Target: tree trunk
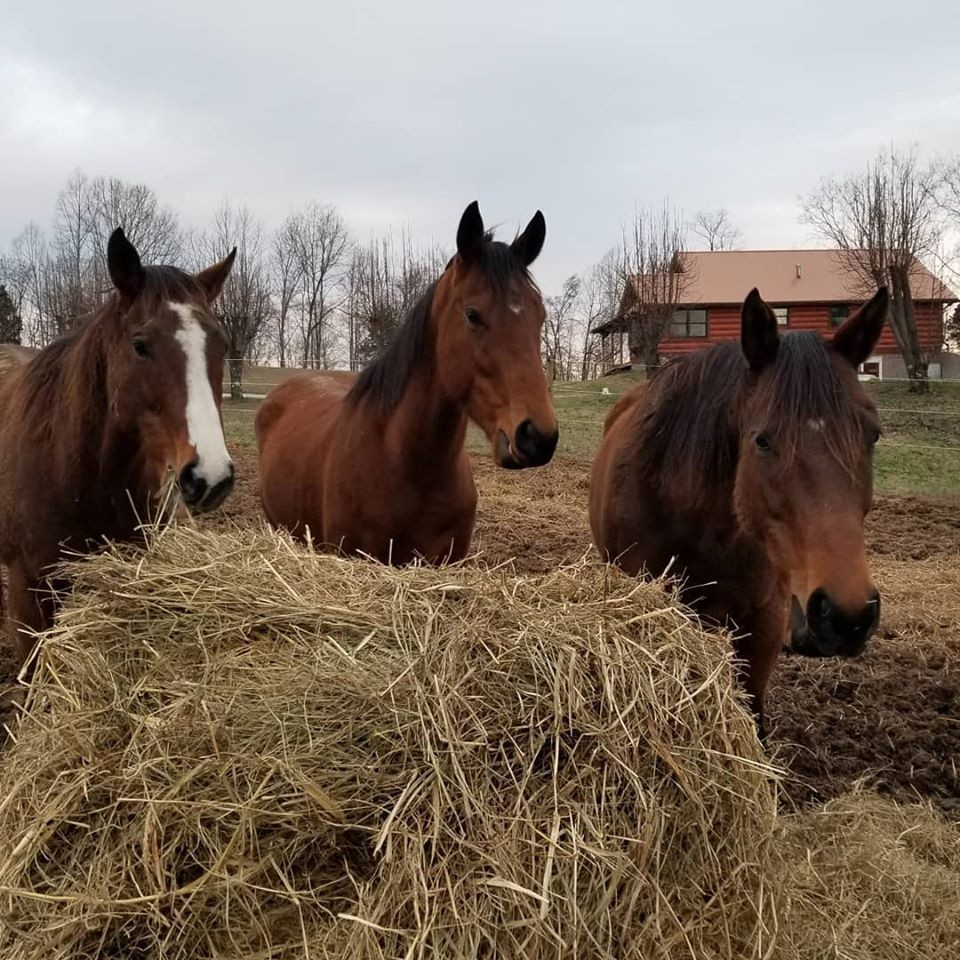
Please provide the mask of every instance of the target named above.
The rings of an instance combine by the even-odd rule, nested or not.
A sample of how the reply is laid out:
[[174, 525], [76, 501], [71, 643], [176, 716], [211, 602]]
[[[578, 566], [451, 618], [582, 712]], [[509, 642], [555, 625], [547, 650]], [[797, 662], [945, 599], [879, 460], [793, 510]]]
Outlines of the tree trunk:
[[244, 399], [242, 383], [243, 367], [243, 359], [230, 358], [228, 362], [230, 385], [230, 395], [232, 400], [240, 400]]
[[645, 342], [642, 346], [642, 350], [641, 354], [644, 367], [644, 375], [647, 380], [652, 376], [659, 364], [659, 344], [656, 342]]
[[652, 369], [658, 366], [658, 355], [659, 341], [650, 318], [641, 319], [636, 317], [632, 319], [630, 335], [628, 339], [628, 349], [631, 366], [635, 363], [634, 357], [638, 357], [646, 378], [652, 374]]
[[928, 361], [919, 339], [913, 300], [908, 277], [904, 269], [891, 269], [892, 302], [891, 307], [891, 324], [899, 347], [903, 356], [910, 384], [909, 388], [911, 393], [927, 393], [929, 388], [928, 378]]

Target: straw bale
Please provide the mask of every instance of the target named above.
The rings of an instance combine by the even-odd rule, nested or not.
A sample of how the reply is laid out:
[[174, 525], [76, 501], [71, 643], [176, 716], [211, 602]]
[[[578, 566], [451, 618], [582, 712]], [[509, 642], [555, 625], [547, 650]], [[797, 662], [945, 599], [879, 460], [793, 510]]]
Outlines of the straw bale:
[[543, 958], [726, 958], [767, 955], [777, 929], [772, 863], [777, 787], [736, 688], [724, 638], [702, 631], [659, 585], [633, 580], [588, 561], [536, 578], [481, 566], [394, 569], [310, 552], [267, 530], [217, 533], [176, 526], [154, 534], [145, 553], [118, 547], [73, 566], [74, 592], [39, 650], [36, 676], [15, 741], [0, 760], [0, 954], [5, 960], [342, 957]]

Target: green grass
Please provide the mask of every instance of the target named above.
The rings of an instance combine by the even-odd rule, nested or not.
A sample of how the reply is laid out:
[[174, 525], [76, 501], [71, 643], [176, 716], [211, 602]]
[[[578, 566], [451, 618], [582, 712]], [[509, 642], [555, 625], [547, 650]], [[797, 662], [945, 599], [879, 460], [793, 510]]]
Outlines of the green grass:
[[[878, 446], [875, 461], [875, 486], [879, 492], [941, 496], [960, 496], [960, 383], [932, 383], [929, 394], [916, 395], [909, 392], [905, 383], [870, 382], [864, 386], [873, 397], [880, 411], [884, 434]], [[641, 374], [631, 372], [580, 383], [554, 383], [553, 395], [561, 430], [559, 456], [590, 459], [601, 437], [604, 418], [620, 395], [642, 380]], [[229, 445], [254, 446], [253, 416], [259, 401], [247, 400], [240, 402], [224, 401], [224, 421]], [[477, 452], [489, 449], [487, 439], [475, 428], [470, 429], [467, 448]], [[263, 379], [257, 371], [250, 371], [252, 378]]]
[[960, 383], [931, 383], [929, 393], [920, 395], [911, 393], [903, 383], [870, 382], [866, 385], [879, 410], [883, 427], [883, 437], [878, 445], [875, 461], [875, 481], [877, 489], [886, 492], [932, 495], [960, 495]]

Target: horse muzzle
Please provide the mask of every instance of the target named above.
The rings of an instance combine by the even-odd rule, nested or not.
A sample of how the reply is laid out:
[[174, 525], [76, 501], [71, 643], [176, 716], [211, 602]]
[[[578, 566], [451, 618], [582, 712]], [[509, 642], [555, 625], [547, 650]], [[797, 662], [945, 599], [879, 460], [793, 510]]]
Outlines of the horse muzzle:
[[221, 478], [212, 484], [198, 472], [198, 461], [192, 461], [179, 473], [178, 484], [183, 502], [192, 513], [200, 514], [214, 510], [222, 504], [233, 488], [235, 481], [235, 467], [230, 463], [226, 474]]
[[858, 611], [852, 612], [842, 609], [834, 603], [824, 588], [818, 588], [810, 595], [805, 617], [795, 597], [792, 601], [791, 622], [791, 649], [798, 654], [811, 657], [853, 657], [862, 653], [868, 641], [879, 625], [881, 606], [879, 591], [874, 590], [868, 602]]
[[543, 433], [535, 425], [532, 420], [528, 419], [522, 422], [516, 430], [512, 442], [503, 430], [498, 430], [495, 447], [496, 460], [499, 466], [509, 469], [521, 469], [546, 465], [552, 458], [558, 445], [559, 432], [556, 428], [550, 433]]

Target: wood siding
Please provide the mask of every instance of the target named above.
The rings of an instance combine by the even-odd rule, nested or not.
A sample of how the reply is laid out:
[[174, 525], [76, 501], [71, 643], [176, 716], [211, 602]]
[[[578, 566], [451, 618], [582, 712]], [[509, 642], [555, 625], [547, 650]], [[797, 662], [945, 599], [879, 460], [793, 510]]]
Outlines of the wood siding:
[[[666, 358], [695, 350], [707, 344], [739, 339], [740, 333], [740, 306], [717, 306], [708, 308], [707, 336], [703, 338], [665, 339], [661, 341], [660, 352]], [[789, 306], [788, 324], [779, 328], [783, 332], [810, 330], [819, 332], [826, 338], [831, 337], [837, 328], [830, 325], [830, 304]], [[924, 302], [916, 304], [917, 322], [922, 344], [933, 353], [941, 349], [943, 336], [943, 308], [939, 303]], [[892, 329], [886, 324], [875, 352], [877, 354], [894, 354], [899, 352]]]

